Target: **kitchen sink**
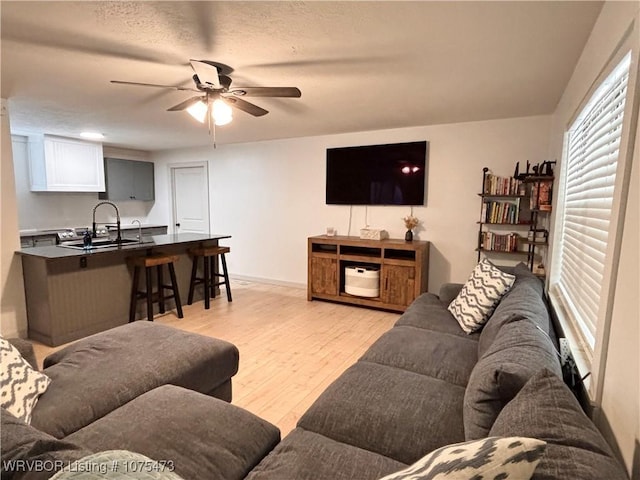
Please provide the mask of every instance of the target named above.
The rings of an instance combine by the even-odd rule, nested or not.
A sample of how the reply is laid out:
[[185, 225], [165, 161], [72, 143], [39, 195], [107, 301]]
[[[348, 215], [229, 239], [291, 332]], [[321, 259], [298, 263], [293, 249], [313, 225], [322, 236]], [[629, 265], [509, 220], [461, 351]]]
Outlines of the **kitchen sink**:
[[108, 248], [116, 248], [121, 246], [141, 244], [152, 243], [152, 240], [140, 241], [136, 239], [121, 239], [120, 243], [113, 239], [93, 239], [91, 247], [85, 248], [83, 240], [68, 242], [58, 245], [60, 247], [81, 250], [90, 250]]

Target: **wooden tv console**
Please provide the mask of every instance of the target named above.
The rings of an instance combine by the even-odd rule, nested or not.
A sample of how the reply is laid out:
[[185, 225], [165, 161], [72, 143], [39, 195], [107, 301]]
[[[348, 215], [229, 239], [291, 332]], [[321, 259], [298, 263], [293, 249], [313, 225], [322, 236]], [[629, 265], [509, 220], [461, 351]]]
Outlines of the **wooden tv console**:
[[[382, 240], [366, 240], [351, 236], [333, 236], [321, 235], [308, 238], [308, 300], [319, 299], [402, 312], [418, 296], [428, 290], [429, 241], [409, 241], [392, 239]], [[380, 293], [378, 297], [372, 298], [351, 295], [345, 292], [345, 267], [356, 267], [380, 268]]]

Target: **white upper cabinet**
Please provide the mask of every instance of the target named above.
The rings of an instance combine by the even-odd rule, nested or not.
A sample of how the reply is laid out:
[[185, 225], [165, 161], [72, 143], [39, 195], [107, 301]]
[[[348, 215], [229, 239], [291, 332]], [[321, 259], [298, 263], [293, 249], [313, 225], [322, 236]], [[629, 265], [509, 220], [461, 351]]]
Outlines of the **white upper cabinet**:
[[104, 166], [102, 144], [98, 143], [48, 135], [29, 137], [29, 160], [31, 191], [84, 192], [103, 192], [105, 188]]

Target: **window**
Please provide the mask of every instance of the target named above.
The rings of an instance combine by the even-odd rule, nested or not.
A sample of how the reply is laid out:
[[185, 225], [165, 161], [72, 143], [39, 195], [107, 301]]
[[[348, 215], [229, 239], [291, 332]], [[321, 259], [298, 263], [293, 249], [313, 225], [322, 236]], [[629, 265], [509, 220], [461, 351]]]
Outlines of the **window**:
[[596, 347], [596, 330], [609, 294], [602, 289], [607, 282], [607, 266], [611, 261], [610, 237], [617, 226], [611, 222], [613, 213], [616, 176], [619, 172], [619, 157], [631, 57], [630, 51], [595, 91], [567, 132], [556, 215], [550, 290], [552, 298], [559, 301], [564, 313], [575, 328], [590, 359]]

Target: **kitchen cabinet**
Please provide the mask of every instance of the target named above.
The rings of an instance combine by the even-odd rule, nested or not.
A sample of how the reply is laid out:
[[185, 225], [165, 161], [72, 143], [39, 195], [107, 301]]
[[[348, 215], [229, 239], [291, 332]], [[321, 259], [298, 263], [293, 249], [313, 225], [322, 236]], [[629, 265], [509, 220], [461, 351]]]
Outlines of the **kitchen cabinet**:
[[99, 195], [100, 199], [117, 201], [126, 200], [153, 201], [155, 197], [154, 180], [154, 164], [151, 162], [129, 160], [114, 158], [105, 158], [104, 163], [106, 182], [106, 191]]
[[31, 191], [76, 192], [100, 192], [105, 190], [105, 183], [102, 146], [98, 143], [48, 135], [29, 136], [29, 167]]

